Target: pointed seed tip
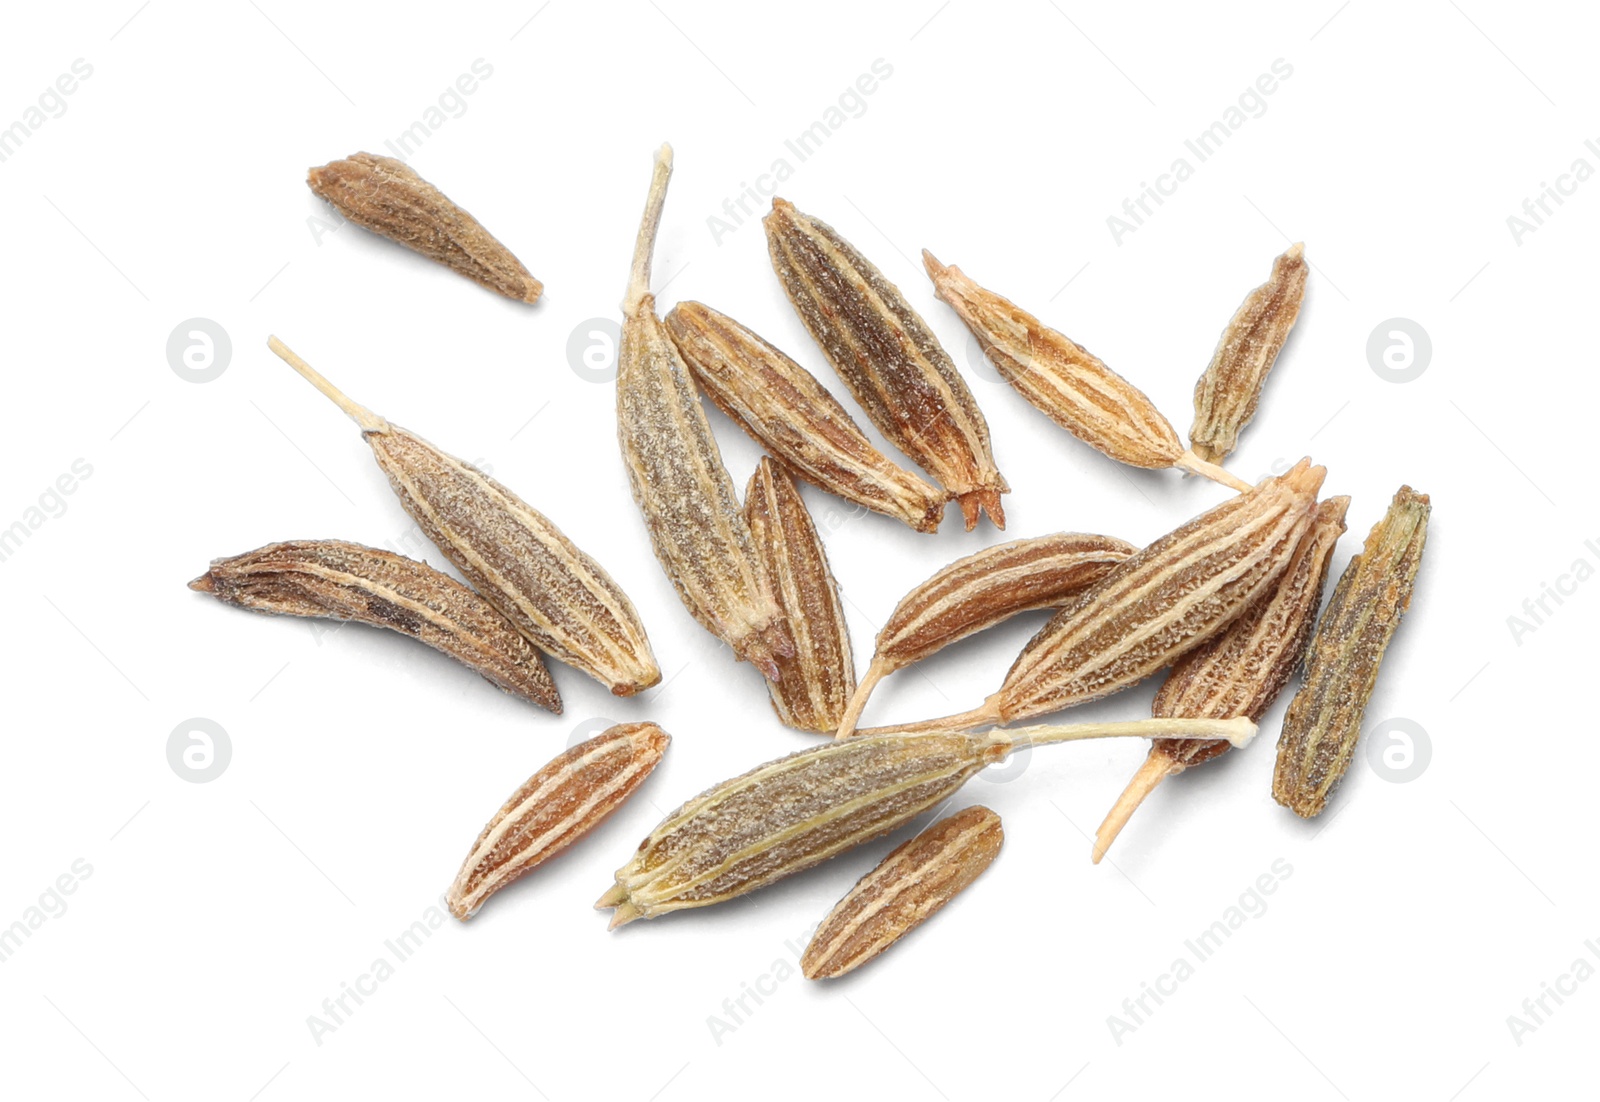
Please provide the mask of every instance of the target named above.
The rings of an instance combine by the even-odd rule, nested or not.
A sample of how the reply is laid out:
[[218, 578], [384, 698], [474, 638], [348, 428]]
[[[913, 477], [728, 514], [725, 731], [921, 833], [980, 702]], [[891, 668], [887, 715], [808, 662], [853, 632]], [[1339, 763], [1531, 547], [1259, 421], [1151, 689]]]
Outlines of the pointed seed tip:
[[209, 570], [207, 573], [190, 581], [187, 585], [192, 590], [203, 592], [210, 593], [215, 591], [214, 581]]

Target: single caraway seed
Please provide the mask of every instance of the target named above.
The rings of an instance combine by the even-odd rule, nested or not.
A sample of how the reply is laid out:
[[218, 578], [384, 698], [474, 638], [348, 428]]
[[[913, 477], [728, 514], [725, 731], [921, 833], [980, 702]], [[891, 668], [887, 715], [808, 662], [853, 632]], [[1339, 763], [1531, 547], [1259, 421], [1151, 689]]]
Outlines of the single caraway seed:
[[968, 531], [974, 528], [985, 510], [998, 527], [1005, 527], [1001, 496], [1010, 490], [993, 459], [988, 426], [970, 390], [925, 322], [880, 271], [829, 226], [796, 210], [788, 201], [776, 197], [764, 222], [772, 264], [794, 308], [849, 389], [887, 439], [943, 484], [958, 500]]
[[756, 553], [734, 483], [725, 468], [690, 372], [657, 316], [649, 288], [651, 257], [672, 164], [672, 148], [664, 144], [658, 152], [642, 223], [638, 231], [629, 286], [622, 308], [624, 316], [616, 392], [619, 442], [634, 498], [644, 518], [656, 556], [686, 608], [707, 630], [730, 645], [740, 659], [753, 663], [770, 681], [779, 679], [778, 658], [792, 657], [795, 649], [760, 557]]
[[787, 618], [795, 655], [776, 659], [779, 677], [767, 683], [775, 713], [787, 727], [828, 734], [837, 729], [855, 686], [854, 662], [837, 586], [822, 543], [793, 478], [777, 461], [763, 456], [748, 485], [744, 507], [757, 553], [762, 559], [780, 607]]
[[457, 660], [502, 689], [560, 714], [561, 699], [536, 647], [497, 610], [471, 589], [425, 564], [384, 550], [338, 540], [278, 542], [240, 555], [213, 560], [207, 573], [189, 583], [189, 588], [212, 595], [223, 603], [264, 613], [358, 622], [408, 635]]
[[876, 684], [889, 674], [928, 657], [951, 644], [1026, 611], [1057, 607], [1103, 578], [1113, 566], [1136, 552], [1134, 545], [1107, 535], [1061, 533], [1013, 541], [982, 550], [945, 566], [902, 598], [877, 636], [875, 653], [838, 730], [839, 738], [851, 734]]
[[1143, 680], [1223, 630], [1269, 589], [1286, 569], [1312, 517], [1325, 471], [1304, 459], [1285, 475], [1270, 479], [1199, 516], [1111, 568], [1103, 579], [1066, 604], [1025, 647], [998, 691], [976, 709], [941, 719], [887, 728], [898, 731], [959, 730], [1035, 717], [1108, 695]]
[[829, 742], [765, 764], [705, 791], [667, 816], [616, 873], [614, 885], [596, 902], [596, 908], [613, 908], [612, 927], [682, 909], [701, 907], [728, 900], [775, 882], [893, 830], [945, 799], [986, 765], [999, 761], [1021, 746], [1099, 737], [1180, 735], [1229, 738], [1242, 746], [1254, 735], [1255, 723], [1242, 718], [1230, 720], [1143, 720], [1134, 722], [1027, 727], [979, 734], [965, 732], [924, 735], [868, 734]]
[[1239, 434], [1255, 414], [1262, 387], [1300, 312], [1308, 277], [1303, 244], [1296, 243], [1275, 260], [1269, 280], [1249, 293], [1223, 333], [1211, 362], [1197, 384], [1194, 392], [1195, 418], [1190, 433], [1191, 449], [1203, 460], [1219, 464], [1236, 446]]
[[533, 304], [540, 297], [543, 287], [504, 245], [486, 231], [479, 222], [400, 160], [362, 152], [308, 171], [308, 187], [356, 224], [390, 239], [509, 298]]
[[463, 921], [474, 915], [486, 899], [580, 839], [615, 812], [634, 793], [657, 765], [671, 741], [667, 733], [653, 723], [619, 724], [565, 751], [539, 770], [508, 799], [479, 835], [445, 898], [453, 915]]
[[589, 674], [619, 696], [630, 696], [659, 682], [660, 673], [638, 614], [622, 590], [597, 562], [574, 545], [553, 523], [496, 480], [352, 401], [274, 336], [268, 347], [355, 420], [405, 510], [478, 592], [546, 653]]
[[972, 806], [933, 824], [891, 852], [877, 867], [862, 878], [825, 918], [801, 958], [802, 972], [809, 979], [836, 978], [875, 958], [938, 911], [975, 880], [997, 857], [1004, 838], [1000, 817], [987, 807]]
[[1371, 530], [1361, 553], [1353, 558], [1336, 585], [1309, 645], [1303, 684], [1288, 707], [1279, 741], [1273, 783], [1273, 798], [1302, 817], [1311, 819], [1323, 811], [1329, 794], [1349, 767], [1359, 738], [1364, 710], [1376, 683], [1383, 656], [1410, 601], [1424, 548], [1431, 509], [1429, 497], [1402, 485], [1381, 521]]
[[875, 448], [832, 394], [807, 370], [738, 322], [696, 301], [676, 304], [664, 320], [669, 333], [704, 393], [748, 434], [802, 478], [845, 499], [901, 521], [920, 532], [936, 532], [949, 494], [896, 464]]
[[[1285, 686], [1304, 656], [1315, 622], [1333, 550], [1344, 530], [1349, 498], [1341, 496], [1321, 502], [1287, 569], [1271, 589], [1219, 635], [1179, 659], [1152, 703], [1152, 716], [1194, 715], [1221, 718], [1244, 715], [1258, 722]], [[1219, 756], [1230, 747], [1224, 740], [1154, 739], [1148, 756], [1098, 830], [1091, 858], [1097, 864], [1142, 802], [1164, 779]]]
[[1184, 447], [1175, 430], [1145, 394], [1081, 346], [1007, 300], [975, 283], [959, 267], [942, 265], [929, 251], [923, 250], [924, 265], [939, 297], [951, 306], [976, 337], [1001, 375], [1027, 400], [1070, 433], [1113, 459], [1138, 467], [1156, 469], [1175, 467], [1206, 476], [1240, 491], [1251, 486]]

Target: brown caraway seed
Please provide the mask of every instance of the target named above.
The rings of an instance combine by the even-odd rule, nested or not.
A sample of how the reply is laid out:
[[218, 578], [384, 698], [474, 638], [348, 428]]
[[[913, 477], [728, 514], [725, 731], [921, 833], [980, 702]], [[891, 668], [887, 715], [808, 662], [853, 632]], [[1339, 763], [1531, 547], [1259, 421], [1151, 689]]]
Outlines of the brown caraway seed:
[[1137, 551], [1133, 545], [1110, 536], [1075, 533], [1060, 533], [1002, 543], [954, 561], [911, 590], [900, 601], [877, 636], [875, 653], [838, 730], [839, 738], [850, 735], [875, 685], [891, 673], [926, 658], [949, 645], [1027, 611], [1057, 607], [1101, 579], [1114, 566]]
[[1424, 549], [1431, 506], [1429, 497], [1403, 485], [1396, 493], [1385, 516], [1371, 530], [1361, 553], [1352, 559], [1336, 585], [1308, 648], [1304, 682], [1288, 707], [1279, 741], [1273, 781], [1273, 798], [1302, 817], [1311, 819], [1323, 811], [1329, 794], [1349, 767], [1359, 738], [1364, 710], [1376, 683], [1383, 656], [1410, 601]]
[[1178, 468], [1206, 476], [1243, 492], [1251, 486], [1183, 447], [1175, 430], [1145, 394], [1081, 346], [1007, 300], [975, 283], [956, 266], [945, 266], [924, 249], [924, 264], [939, 297], [950, 305], [975, 336], [998, 371], [1023, 397], [1071, 434], [1115, 460], [1146, 469]]
[[878, 866], [862, 878], [824, 919], [801, 958], [802, 973], [809, 979], [837, 978], [875, 958], [938, 911], [975, 880], [997, 857], [1004, 838], [1000, 817], [987, 807], [971, 806], [933, 824], [891, 852]]
[[264, 613], [357, 622], [391, 630], [418, 640], [465, 665], [505, 691], [561, 714], [560, 695], [537, 650], [495, 607], [456, 580], [420, 562], [390, 552], [338, 540], [277, 542], [237, 556], [213, 560], [207, 573], [189, 583], [191, 589], [210, 594], [224, 603]]
[[598, 563], [574, 545], [553, 523], [496, 480], [352, 401], [274, 336], [268, 347], [354, 419], [405, 510], [478, 592], [546, 653], [589, 674], [619, 696], [630, 696], [659, 682], [660, 673], [638, 614], [625, 594]]
[[[1242, 715], [1258, 721], [1288, 682], [1304, 655], [1316, 618], [1332, 553], [1345, 527], [1344, 519], [1350, 498], [1340, 496], [1321, 502], [1289, 565], [1272, 589], [1221, 633], [1179, 659], [1151, 705], [1153, 716], [1193, 715], [1220, 718]], [[1219, 756], [1230, 747], [1224, 740], [1155, 739], [1146, 760], [1098, 829], [1091, 859], [1097, 864], [1139, 805], [1164, 779]]]
[[871, 262], [826, 224], [796, 210], [791, 203], [777, 197], [764, 221], [772, 264], [794, 308], [849, 389], [887, 439], [942, 483], [957, 499], [969, 531], [985, 510], [1000, 529], [1005, 525], [1000, 496], [1010, 490], [993, 459], [988, 426], [970, 390], [936, 337], [899, 291]]
[[1221, 631], [1271, 587], [1288, 565], [1314, 511], [1325, 471], [1303, 459], [1287, 475], [1271, 478], [1190, 521], [1117, 565], [1101, 580], [1062, 608], [1023, 650], [999, 690], [976, 709], [941, 719], [887, 728], [899, 731], [958, 730], [1034, 717], [1099, 698], [1139, 682]]
[[778, 658], [794, 656], [794, 647], [762, 562], [756, 551], [734, 484], [725, 467], [689, 370], [657, 316], [654, 295], [649, 292], [651, 257], [672, 164], [672, 148], [664, 144], [658, 152], [645, 210], [637, 236], [628, 292], [622, 306], [624, 318], [616, 388], [618, 437], [633, 495], [642, 515], [657, 558], [687, 610], [699, 623], [773, 680], [779, 679]]
[[572, 747], [541, 768], [508, 799], [479, 835], [445, 898], [452, 915], [463, 921], [473, 916], [489, 896], [541, 865], [598, 826], [635, 792], [659, 762], [670, 742], [668, 734], [652, 722], [615, 725], [597, 736]]
[[597, 909], [613, 908], [612, 927], [682, 909], [707, 906], [740, 896], [816, 865], [855, 846], [892, 831], [944, 800], [986, 765], [1000, 761], [1022, 746], [1101, 737], [1183, 735], [1230, 739], [1242, 746], [1254, 736], [1255, 723], [1240, 717], [1232, 720], [1178, 719], [1031, 727], [977, 734], [964, 732], [921, 735], [867, 734], [828, 742], [762, 765], [702, 793], [665, 817], [617, 872], [612, 886], [596, 903]]
[[533, 304], [540, 297], [543, 287], [504, 245], [486, 231], [478, 221], [398, 159], [361, 152], [308, 171], [308, 187], [356, 224], [390, 239], [509, 298]]
[[763, 457], [749, 482], [744, 506], [757, 554], [762, 558], [778, 604], [786, 617], [795, 652], [792, 657], [777, 657], [778, 678], [767, 683], [774, 710], [782, 722], [791, 728], [829, 734], [837, 729], [855, 686], [854, 661], [838, 590], [822, 543], [792, 476], [771, 457]]
[[1211, 362], [1197, 384], [1194, 393], [1195, 419], [1190, 431], [1191, 448], [1201, 459], [1217, 464], [1235, 448], [1239, 434], [1254, 416], [1264, 382], [1297, 318], [1304, 296], [1308, 273], [1303, 244], [1296, 243], [1275, 260], [1269, 280], [1249, 293], [1223, 333]]
[[810, 372], [736, 321], [698, 302], [678, 303], [664, 318], [666, 327], [701, 388], [724, 413], [799, 476], [826, 491], [903, 522], [919, 532], [936, 532], [948, 494], [889, 460], [871, 444], [847, 412]]

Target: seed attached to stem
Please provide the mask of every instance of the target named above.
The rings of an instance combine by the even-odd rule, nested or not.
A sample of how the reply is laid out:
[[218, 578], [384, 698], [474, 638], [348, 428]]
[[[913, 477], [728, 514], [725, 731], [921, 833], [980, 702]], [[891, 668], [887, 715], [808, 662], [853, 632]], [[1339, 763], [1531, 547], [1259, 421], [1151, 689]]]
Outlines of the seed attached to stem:
[[644, 519], [657, 558], [691, 616], [771, 680], [779, 679], [778, 659], [794, 656], [794, 646], [761, 559], [756, 553], [734, 484], [725, 467], [690, 373], [655, 311], [655, 297], [649, 290], [651, 258], [672, 165], [672, 148], [664, 144], [658, 152], [642, 223], [637, 236], [629, 287], [622, 307], [624, 318], [617, 382], [618, 436], [633, 495]]
[[1003, 543], [969, 555], [944, 567], [903, 597], [878, 635], [874, 657], [838, 729], [839, 738], [850, 736], [876, 684], [889, 674], [928, 657], [947, 646], [1026, 611], [1058, 607], [1104, 577], [1112, 567], [1136, 552], [1136, 547], [1114, 537], [1076, 533], [1061, 533]]
[[893, 283], [830, 226], [798, 211], [787, 201], [776, 197], [764, 222], [772, 264], [794, 308], [849, 389], [884, 436], [955, 495], [970, 532], [986, 510], [998, 528], [1005, 527], [1000, 496], [1010, 490], [993, 459], [988, 426], [969, 389], [935, 336]]
[[945, 266], [924, 249], [924, 264], [939, 297], [951, 306], [976, 337], [1001, 375], [1026, 399], [1068, 432], [1115, 460], [1145, 469], [1179, 468], [1207, 477], [1238, 490], [1248, 491], [1252, 486], [1183, 447], [1174, 428], [1145, 394], [1081, 346], [1001, 296], [978, 285], [955, 266]]
[[611, 927], [673, 911], [712, 905], [761, 888], [893, 830], [945, 799], [986, 765], [1001, 761], [1020, 746], [1111, 736], [1187, 736], [1230, 739], [1242, 746], [1254, 735], [1255, 723], [1242, 718], [1230, 720], [1147, 720], [1119, 723], [1024, 727], [1009, 731], [920, 735], [870, 734], [829, 742], [765, 764], [710, 789], [670, 813], [641, 844], [595, 907], [614, 909]]
[[[1219, 635], [1179, 659], [1152, 704], [1152, 716], [1194, 715], [1221, 718], [1243, 715], [1257, 721], [1278, 696], [1302, 660], [1311, 635], [1333, 551], [1345, 528], [1344, 518], [1350, 498], [1340, 496], [1322, 501], [1290, 564], [1273, 588]], [[1140, 804], [1164, 779], [1219, 756], [1230, 747], [1225, 741], [1193, 739], [1158, 739], [1153, 741], [1148, 757], [1098, 830], [1091, 858], [1097, 864]]]
[[539, 770], [510, 797], [480, 833], [445, 898], [451, 913], [464, 922], [473, 915], [488, 897], [544, 863], [602, 823], [636, 791], [659, 762], [670, 742], [668, 734], [653, 723], [620, 724], [565, 751]]
[[1359, 738], [1364, 710], [1375, 686], [1382, 659], [1405, 610], [1409, 607], [1424, 548], [1431, 509], [1430, 498], [1403, 485], [1396, 493], [1387, 512], [1369, 534], [1362, 552], [1353, 558], [1339, 580], [1313, 636], [1307, 655], [1304, 682], [1288, 707], [1279, 741], [1273, 783], [1274, 799], [1303, 818], [1313, 818], [1324, 810], [1329, 794], [1349, 767]]
[[356, 421], [404, 509], [476, 590], [546, 653], [589, 674], [619, 696], [630, 696], [657, 683], [661, 677], [639, 616], [626, 595], [597, 562], [574, 545], [552, 522], [494, 479], [351, 400], [274, 336], [268, 347]]
[[1303, 244], [1296, 243], [1275, 260], [1269, 280], [1249, 293], [1224, 331], [1211, 362], [1194, 389], [1195, 420], [1190, 431], [1191, 449], [1203, 460], [1217, 464], [1235, 448], [1240, 433], [1255, 414], [1262, 387], [1297, 318], [1306, 288], [1308, 273]]
[[1031, 718], [1099, 698], [1139, 682], [1222, 631], [1273, 586], [1289, 564], [1305, 530], [1309, 527], [1325, 471], [1304, 459], [1285, 475], [1270, 479], [1199, 516], [1111, 568], [1104, 578], [1062, 608], [1023, 650], [999, 690], [976, 709], [944, 718], [881, 729], [910, 732], [961, 730]]
[[792, 476], [772, 458], [763, 456], [746, 490], [745, 511], [757, 553], [762, 559], [780, 607], [788, 620], [795, 655], [776, 659], [780, 677], [767, 683], [774, 711], [787, 727], [827, 734], [837, 729], [855, 686], [854, 659], [837, 587], [822, 543]]
[[871, 444], [847, 412], [811, 373], [738, 322], [698, 302], [676, 304], [664, 323], [702, 390], [743, 430], [801, 477], [828, 492], [901, 521], [920, 532], [936, 532], [950, 495], [889, 460]]
[[308, 171], [308, 186], [351, 221], [443, 265], [511, 299], [532, 303], [540, 297], [543, 287], [504, 245], [487, 232], [479, 222], [400, 160], [368, 153], [359, 153]]
[[408, 635], [462, 663], [502, 689], [561, 714], [560, 696], [535, 646], [483, 597], [426, 564], [385, 551], [339, 540], [278, 542], [237, 556], [213, 560], [207, 573], [189, 583], [191, 589], [209, 594], [224, 603], [263, 613], [358, 622]]
[[861, 879], [824, 919], [801, 958], [802, 972], [809, 979], [837, 978], [875, 958], [946, 905], [985, 871], [998, 855], [1004, 838], [1000, 817], [987, 807], [973, 806], [938, 821], [892, 851], [876, 868]]

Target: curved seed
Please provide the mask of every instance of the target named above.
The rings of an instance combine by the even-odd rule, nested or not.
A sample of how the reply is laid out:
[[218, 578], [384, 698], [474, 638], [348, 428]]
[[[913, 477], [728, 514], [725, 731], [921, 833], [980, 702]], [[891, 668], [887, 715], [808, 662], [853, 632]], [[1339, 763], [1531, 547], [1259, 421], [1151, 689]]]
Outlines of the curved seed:
[[903, 597], [876, 638], [876, 652], [839, 729], [839, 737], [849, 736], [875, 685], [891, 673], [923, 659], [964, 638], [1030, 610], [1056, 607], [1101, 579], [1116, 564], [1136, 552], [1136, 547], [1114, 537], [1075, 533], [1061, 533], [998, 544], [950, 563]]
[[619, 696], [630, 696], [659, 682], [660, 674], [638, 613], [621, 589], [597, 562], [575, 546], [552, 522], [496, 480], [354, 402], [273, 336], [268, 347], [356, 421], [406, 512], [476, 589], [525, 635], [548, 654], [589, 674]]
[[504, 245], [487, 232], [480, 223], [400, 160], [362, 152], [308, 171], [308, 186], [351, 221], [443, 265], [511, 299], [532, 303], [540, 297], [543, 287]]
[[1235, 448], [1240, 432], [1253, 419], [1264, 382], [1291, 330], [1301, 308], [1308, 276], [1303, 244], [1296, 243], [1275, 260], [1269, 280], [1249, 293], [1223, 332], [1211, 362], [1197, 384], [1194, 393], [1195, 419], [1189, 435], [1193, 451], [1205, 461], [1218, 463]]
[[764, 221], [772, 264], [794, 308], [849, 389], [884, 436], [954, 493], [970, 531], [985, 510], [1001, 529], [1005, 527], [1000, 496], [1010, 490], [994, 463], [987, 424], [966, 384], [926, 323], [879, 270], [828, 225], [796, 210], [791, 203], [777, 197]]
[[803, 478], [826, 491], [903, 522], [921, 533], [937, 531], [948, 494], [889, 460], [871, 444], [846, 411], [812, 374], [738, 322], [696, 301], [677, 304], [663, 320], [673, 340], [704, 393], [744, 431]]
[[779, 679], [778, 658], [794, 656], [794, 648], [761, 559], [756, 553], [734, 484], [725, 467], [689, 371], [655, 312], [655, 298], [649, 291], [650, 260], [672, 163], [671, 147], [660, 147], [638, 238], [624, 313], [616, 392], [619, 441], [631, 487], [659, 562], [691, 616], [771, 680]]
[[1403, 485], [1396, 493], [1385, 516], [1371, 530], [1361, 553], [1352, 559], [1336, 585], [1307, 651], [1304, 682], [1288, 707], [1280, 737], [1273, 781], [1273, 798], [1305, 819], [1321, 814], [1330, 792], [1348, 769], [1359, 737], [1365, 708], [1375, 686], [1382, 659], [1403, 614], [1409, 606], [1426, 539], [1431, 506], [1429, 497]]
[[1115, 460], [1145, 469], [1185, 468], [1243, 491], [1251, 486], [1186, 451], [1170, 423], [1144, 393], [1075, 342], [1001, 296], [981, 287], [955, 266], [945, 266], [924, 249], [924, 264], [939, 297], [949, 304], [976, 337], [999, 372], [1023, 397], [1071, 434]]
[[671, 740], [667, 733], [654, 723], [632, 723], [617, 725], [565, 751], [540, 769], [510, 797], [480, 833], [445, 898], [452, 915], [463, 921], [474, 915], [488, 897], [544, 863], [598, 826], [635, 792], [659, 762]]
[[412, 637], [469, 667], [500, 688], [560, 714], [560, 696], [535, 646], [487, 601], [452, 578], [420, 562], [382, 550], [338, 540], [277, 542], [237, 556], [213, 560], [207, 573], [189, 583], [191, 589], [208, 593], [224, 603], [263, 613], [359, 622]]
[[792, 728], [830, 734], [837, 729], [855, 686], [854, 662], [838, 590], [822, 543], [792, 476], [772, 458], [763, 456], [746, 490], [745, 511], [757, 553], [762, 558], [780, 608], [786, 617], [794, 646], [794, 656], [777, 658], [778, 679], [767, 682], [772, 704], [781, 722]]
[[892, 851], [878, 866], [861, 879], [824, 919], [801, 959], [802, 972], [809, 979], [836, 978], [873, 959], [942, 908], [986, 870], [998, 855], [1004, 838], [1000, 817], [987, 807], [974, 806], [940, 820]]

